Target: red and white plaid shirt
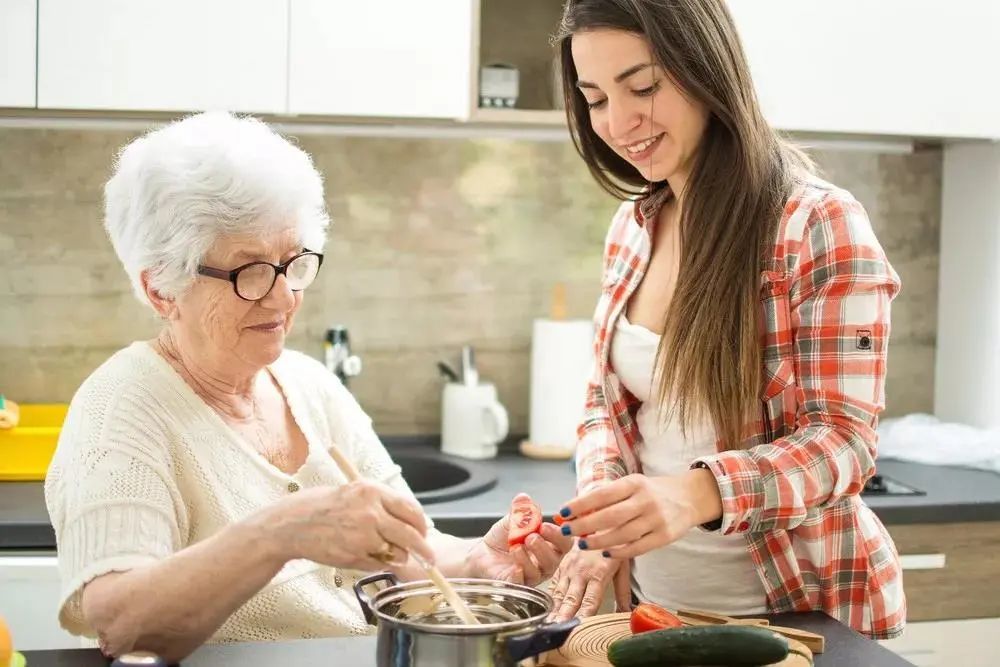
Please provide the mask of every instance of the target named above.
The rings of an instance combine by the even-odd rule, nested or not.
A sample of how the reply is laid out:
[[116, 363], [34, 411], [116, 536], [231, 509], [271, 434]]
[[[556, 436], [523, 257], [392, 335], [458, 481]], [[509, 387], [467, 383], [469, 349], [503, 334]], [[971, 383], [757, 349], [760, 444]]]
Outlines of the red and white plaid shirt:
[[[859, 495], [875, 466], [877, 416], [883, 409], [891, 301], [900, 288], [899, 280], [878, 243], [863, 207], [847, 192], [811, 176], [799, 184], [783, 210], [772, 258], [761, 276], [760, 299], [765, 326], [761, 341], [765, 374], [760, 397], [761, 412], [741, 450], [721, 451], [691, 462], [714, 473], [722, 496], [723, 514], [719, 528], [724, 534], [743, 533], [765, 589], [770, 612], [821, 610], [870, 637], [886, 638], [898, 635], [904, 626], [906, 609], [899, 558], [890, 536]], [[602, 293], [596, 311], [595, 372], [589, 384], [585, 415], [579, 429], [577, 472], [581, 492], [641, 470], [637, 450], [642, 444], [635, 417], [640, 402], [621, 383], [610, 363], [610, 344], [617, 320], [648, 267], [658, 209], [665, 198], [659, 193], [639, 201], [624, 202], [614, 217], [606, 242]]]

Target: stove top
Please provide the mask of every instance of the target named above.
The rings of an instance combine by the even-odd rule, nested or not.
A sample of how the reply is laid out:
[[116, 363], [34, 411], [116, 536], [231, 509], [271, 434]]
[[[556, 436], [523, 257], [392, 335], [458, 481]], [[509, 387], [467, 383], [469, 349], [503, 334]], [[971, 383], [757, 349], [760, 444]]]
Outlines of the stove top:
[[874, 474], [866, 483], [861, 493], [862, 496], [919, 496], [926, 495], [926, 492], [915, 488], [881, 474]]

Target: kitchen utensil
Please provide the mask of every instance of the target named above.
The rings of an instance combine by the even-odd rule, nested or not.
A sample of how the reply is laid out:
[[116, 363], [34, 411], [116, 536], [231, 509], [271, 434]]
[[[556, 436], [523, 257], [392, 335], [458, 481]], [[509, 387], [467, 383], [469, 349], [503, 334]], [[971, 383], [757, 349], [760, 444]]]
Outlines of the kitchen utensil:
[[498, 399], [495, 386], [489, 382], [474, 385], [449, 383], [443, 387], [442, 406], [442, 451], [451, 455], [474, 459], [482, 459], [496, 457], [498, 445], [509, 434], [509, 423], [507, 411]]
[[[433, 583], [441, 592], [446, 600], [452, 607], [460, 619], [468, 625], [475, 625], [479, 623], [478, 619], [474, 616], [441, 573], [437, 567], [427, 562], [415, 552], [409, 555], [424, 569]], [[357, 481], [362, 478], [353, 463], [334, 445], [328, 451], [349, 481]]]
[[765, 619], [748, 618], [744, 619], [729, 617], [716, 613], [694, 610], [678, 610], [675, 614], [679, 617], [688, 625], [721, 624], [728, 624], [751, 625], [769, 626], [769, 621]]
[[474, 387], [479, 384], [479, 374], [476, 366], [474, 350], [470, 344], [462, 347], [462, 380], [465, 385]]
[[[542, 664], [546, 665], [568, 667], [609, 667], [611, 663], [607, 659], [607, 649], [614, 641], [632, 635], [629, 625], [630, 613], [622, 613], [598, 615], [585, 619], [561, 646], [542, 657]], [[789, 638], [789, 644], [805, 655], [791, 653], [785, 660], [767, 667], [810, 667], [812, 654], [809, 648], [800, 642]], [[695, 622], [688, 625], [700, 625], [704, 623]]]
[[[425, 582], [399, 583], [391, 573], [380, 573], [359, 580], [353, 587], [368, 622], [378, 626], [376, 664], [380, 667], [416, 667], [452, 665], [467, 667], [508, 667], [533, 663], [534, 656], [559, 647], [578, 623], [578, 619], [557, 623], [544, 623], [553, 606], [551, 597], [537, 589], [502, 581], [475, 579], [454, 579], [453, 583], [457, 592], [484, 623], [474, 626], [454, 624], [454, 615], [441, 607], [438, 593]], [[365, 588], [380, 583], [387, 583], [387, 587], [370, 597]]]
[[823, 653], [825, 646], [825, 639], [822, 635], [794, 628], [772, 625], [765, 619], [743, 619], [697, 610], [688, 610], [680, 609], [676, 614], [689, 624], [725, 624], [729, 623], [742, 624], [756, 624], [763, 625], [791, 640], [795, 640], [807, 646], [813, 654]]
[[445, 361], [439, 360], [437, 366], [442, 375], [452, 382], [459, 382], [459, 377], [457, 372]]

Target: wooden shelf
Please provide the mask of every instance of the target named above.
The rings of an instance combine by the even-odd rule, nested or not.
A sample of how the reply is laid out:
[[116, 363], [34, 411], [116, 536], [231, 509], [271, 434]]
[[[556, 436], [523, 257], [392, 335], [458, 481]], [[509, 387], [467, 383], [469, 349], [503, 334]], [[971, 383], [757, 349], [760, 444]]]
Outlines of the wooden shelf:
[[555, 127], [566, 127], [566, 118], [564, 110], [501, 109], [497, 108], [475, 108], [470, 115], [469, 121], [473, 123], [483, 123], [513, 125], [529, 125]]

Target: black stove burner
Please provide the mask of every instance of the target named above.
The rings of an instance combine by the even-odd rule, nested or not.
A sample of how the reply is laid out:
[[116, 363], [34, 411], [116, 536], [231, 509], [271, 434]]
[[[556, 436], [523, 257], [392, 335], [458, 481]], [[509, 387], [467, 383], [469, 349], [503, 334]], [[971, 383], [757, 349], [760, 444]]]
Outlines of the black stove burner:
[[861, 493], [862, 496], [870, 495], [893, 496], [920, 495], [926, 495], [926, 492], [907, 485], [880, 474], [874, 474], [866, 483]]

